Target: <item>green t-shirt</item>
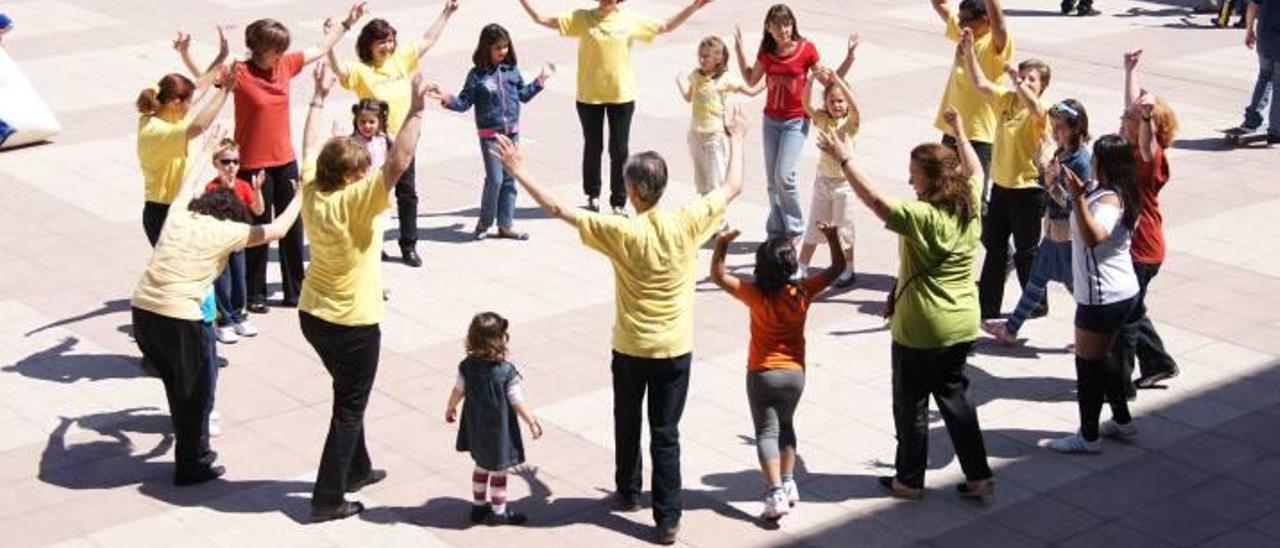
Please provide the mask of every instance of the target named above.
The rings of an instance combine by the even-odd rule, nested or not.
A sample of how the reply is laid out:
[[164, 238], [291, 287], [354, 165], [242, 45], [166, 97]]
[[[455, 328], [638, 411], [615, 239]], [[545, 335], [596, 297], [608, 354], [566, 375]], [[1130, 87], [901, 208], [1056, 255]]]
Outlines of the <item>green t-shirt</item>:
[[[891, 323], [891, 331], [894, 342], [907, 347], [921, 349], [945, 347], [977, 338], [979, 308], [973, 272], [977, 248], [981, 232], [981, 221], [977, 218], [964, 222], [941, 208], [923, 201], [898, 201], [891, 203], [885, 227], [900, 234], [899, 246], [900, 264], [897, 283], [904, 284], [916, 273], [928, 270], [949, 253], [945, 261], [930, 273], [921, 275], [900, 291]], [[981, 179], [971, 178], [974, 208], [980, 207]]]

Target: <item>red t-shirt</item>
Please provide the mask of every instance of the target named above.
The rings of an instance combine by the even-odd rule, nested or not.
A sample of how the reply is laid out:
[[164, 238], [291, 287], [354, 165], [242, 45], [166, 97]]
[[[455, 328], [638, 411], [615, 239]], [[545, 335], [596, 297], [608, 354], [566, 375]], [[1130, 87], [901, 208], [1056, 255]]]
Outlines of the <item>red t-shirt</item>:
[[810, 68], [819, 62], [819, 55], [815, 46], [809, 41], [801, 40], [787, 57], [780, 57], [766, 52], [762, 49], [758, 52], [757, 61], [766, 73], [767, 99], [764, 114], [770, 118], [777, 120], [785, 120], [806, 117], [802, 101]]
[[[254, 201], [254, 192], [251, 185], [246, 181], [236, 178], [232, 189], [235, 194], [253, 214], [251, 209]], [[220, 179], [216, 178], [206, 184], [205, 191], [207, 193], [213, 191], [222, 186]]]
[[284, 53], [273, 68], [265, 71], [255, 67], [250, 61], [236, 64], [238, 80], [234, 91], [235, 101], [235, 140], [241, 147], [242, 169], [255, 169], [278, 166], [294, 161], [295, 157], [291, 142], [289, 105], [290, 101], [290, 80], [303, 69], [305, 58], [301, 52]]
[[1158, 194], [1169, 179], [1169, 167], [1163, 149], [1157, 146], [1150, 162], [1144, 161], [1138, 147], [1134, 145], [1133, 150], [1137, 172], [1137, 183], [1142, 202], [1137, 224], [1131, 243], [1131, 255], [1135, 262], [1146, 264], [1160, 264], [1165, 260], [1165, 244], [1162, 226], [1162, 216], [1159, 204]]
[[832, 281], [821, 274], [807, 278], [798, 285], [789, 284], [771, 297], [766, 297], [754, 283], [746, 282], [741, 283], [736, 297], [749, 307], [750, 313], [750, 344], [748, 362], [748, 371], [760, 371], [772, 369], [803, 369], [805, 362], [805, 325], [808, 309], [814, 297]]

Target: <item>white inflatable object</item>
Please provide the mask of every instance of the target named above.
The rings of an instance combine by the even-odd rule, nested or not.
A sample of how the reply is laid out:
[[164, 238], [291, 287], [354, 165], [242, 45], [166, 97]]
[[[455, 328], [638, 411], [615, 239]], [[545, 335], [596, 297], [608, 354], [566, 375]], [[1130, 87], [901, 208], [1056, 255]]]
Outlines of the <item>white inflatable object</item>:
[[16, 132], [9, 136], [0, 146], [0, 151], [45, 140], [61, 132], [61, 128], [54, 114], [39, 96], [30, 82], [23, 74], [4, 48], [0, 46], [0, 119]]

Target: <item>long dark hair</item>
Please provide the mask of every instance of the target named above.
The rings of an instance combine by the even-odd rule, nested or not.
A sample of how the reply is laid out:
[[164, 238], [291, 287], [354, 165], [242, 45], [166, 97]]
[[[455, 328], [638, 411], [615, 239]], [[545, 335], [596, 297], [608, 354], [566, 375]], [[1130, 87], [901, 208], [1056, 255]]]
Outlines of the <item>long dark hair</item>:
[[1049, 109], [1049, 114], [1053, 118], [1062, 120], [1072, 131], [1072, 141], [1070, 145], [1073, 151], [1082, 146], [1091, 139], [1089, 132], [1089, 118], [1085, 107], [1077, 99], [1069, 98], [1060, 101]]
[[796, 251], [789, 238], [778, 237], [769, 239], [759, 245], [756, 251], [756, 261], [754, 269], [755, 281], [761, 293], [767, 297], [771, 297], [779, 292], [785, 286], [793, 283], [792, 278], [798, 268], [798, 261]]
[[1142, 205], [1141, 195], [1137, 187], [1137, 173], [1132, 147], [1117, 134], [1107, 134], [1097, 139], [1093, 147], [1093, 158], [1096, 166], [1095, 175], [1100, 184], [1116, 192], [1122, 201], [1124, 226], [1131, 231], [1135, 228]]
[[221, 186], [213, 190], [205, 193], [189, 202], [188, 209], [195, 213], [210, 216], [220, 220], [251, 224], [252, 218], [247, 208], [232, 189]]
[[493, 64], [489, 53], [493, 45], [505, 42], [508, 46], [508, 52], [502, 62], [513, 67], [518, 65], [516, 50], [508, 32], [502, 25], [492, 23], [485, 26], [481, 31], [476, 49], [472, 58], [474, 66], [481, 69], [491, 68]]
[[937, 143], [925, 143], [915, 147], [910, 154], [911, 161], [917, 164], [924, 172], [926, 187], [923, 200], [939, 207], [955, 216], [963, 223], [970, 221], [978, 216], [978, 211], [968, 179], [962, 175], [960, 160], [956, 153], [949, 148]]
[[363, 26], [357, 40], [356, 47], [358, 56], [361, 61], [366, 64], [371, 64], [373, 61], [373, 55], [372, 48], [374, 43], [383, 40], [390, 38], [394, 39], [397, 35], [397, 30], [385, 19], [377, 18], [370, 21]]
[[793, 29], [792, 36], [793, 41], [798, 42], [803, 39], [798, 28], [798, 24], [792, 11], [786, 4], [774, 4], [767, 12], [764, 22], [765, 23], [764, 34], [761, 42], [760, 49], [765, 52], [771, 54], [776, 54], [778, 45], [769, 32], [767, 27], [770, 22], [782, 24], [791, 24]]

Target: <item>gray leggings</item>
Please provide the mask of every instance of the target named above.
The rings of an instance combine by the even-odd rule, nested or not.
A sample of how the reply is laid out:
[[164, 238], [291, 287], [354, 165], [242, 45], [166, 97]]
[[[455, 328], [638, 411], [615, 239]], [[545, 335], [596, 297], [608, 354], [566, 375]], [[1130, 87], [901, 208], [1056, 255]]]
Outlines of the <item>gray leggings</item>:
[[748, 372], [747, 377], [747, 394], [754, 424], [758, 457], [762, 460], [778, 460], [781, 448], [795, 449], [797, 443], [792, 418], [793, 414], [804, 388], [805, 374], [802, 369], [775, 369], [756, 372]]

